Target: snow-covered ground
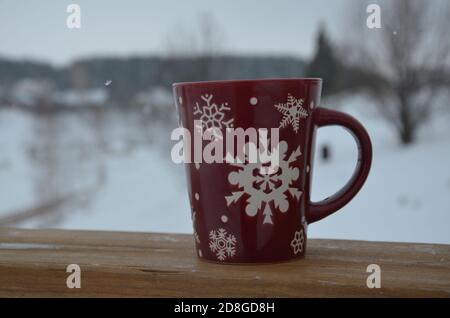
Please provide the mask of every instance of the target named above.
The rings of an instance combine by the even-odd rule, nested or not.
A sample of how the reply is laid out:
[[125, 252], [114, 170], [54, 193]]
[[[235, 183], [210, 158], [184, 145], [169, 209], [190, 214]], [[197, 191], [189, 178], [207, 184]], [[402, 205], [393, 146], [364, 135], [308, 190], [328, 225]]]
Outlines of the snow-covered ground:
[[[54, 183], [55, 189], [64, 194], [88, 188], [90, 195], [79, 203], [69, 205], [55, 217], [27, 221], [18, 225], [24, 227], [53, 227], [69, 229], [92, 229], [130, 231], [180, 232], [191, 233], [192, 229], [185, 180], [184, 168], [171, 163], [169, 147], [141, 140], [143, 130], [129, 120], [126, 124], [120, 117], [108, 122], [108, 129], [102, 130], [96, 129], [98, 124], [83, 126], [84, 119], [76, 119], [77, 124], [59, 123], [64, 127], [63, 134], [72, 136], [58, 141], [63, 152], [68, 151], [71, 155], [55, 161], [55, 166], [61, 173], [59, 180], [51, 168], [40, 165], [29, 158], [35, 143], [44, 144], [35, 128], [37, 119], [26, 113], [16, 110], [2, 110], [0, 114], [0, 218], [15, 211], [32, 207], [40, 201], [39, 190], [41, 185], [49, 180]], [[344, 98], [334, 104], [347, 106], [338, 109], [352, 114], [363, 122], [371, 135], [374, 147], [373, 166], [366, 185], [353, 201], [336, 214], [310, 226], [308, 233], [310, 237], [391, 241], [450, 243], [450, 112], [438, 113], [421, 132], [419, 141], [415, 145], [405, 148], [399, 147], [395, 136], [363, 97]], [[326, 163], [316, 157], [313, 184], [313, 200], [319, 200], [337, 191], [351, 175], [356, 161], [356, 147], [350, 135], [341, 128], [321, 128], [318, 133], [318, 150], [322, 144], [331, 145], [332, 159]], [[105, 151], [98, 151], [99, 143], [105, 140], [117, 140]], [[121, 141], [137, 139], [132, 148], [123, 149]], [[169, 130], [161, 130], [159, 138], [169, 140]], [[86, 150], [75, 151], [82, 145]]]
[[[373, 144], [373, 164], [368, 180], [359, 194], [339, 212], [311, 226], [309, 232], [311, 237], [372, 240], [377, 241], [408, 241], [417, 242], [450, 243], [450, 112], [444, 110], [436, 114], [432, 121], [424, 127], [416, 144], [405, 148], [400, 148], [395, 135], [377, 115], [374, 109], [370, 107], [365, 99], [353, 98], [343, 102], [341, 110], [351, 114], [362, 121], [370, 134]], [[318, 200], [332, 193], [350, 177], [356, 162], [356, 149], [349, 134], [343, 130], [332, 127], [318, 130], [318, 142], [330, 144], [336, 152], [332, 163], [324, 163], [316, 160], [313, 182], [313, 200]]]

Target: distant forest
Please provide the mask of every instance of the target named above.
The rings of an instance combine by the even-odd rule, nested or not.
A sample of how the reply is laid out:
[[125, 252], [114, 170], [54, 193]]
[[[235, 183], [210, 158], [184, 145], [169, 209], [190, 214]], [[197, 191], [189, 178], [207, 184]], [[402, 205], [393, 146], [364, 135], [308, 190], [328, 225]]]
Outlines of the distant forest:
[[[164, 91], [164, 95], [171, 95], [171, 85], [175, 82], [241, 79], [308, 77], [323, 77], [323, 96], [338, 94], [349, 90], [353, 92], [357, 89], [374, 88], [378, 92], [386, 79], [378, 76], [370, 70], [343, 63], [343, 58], [339, 56], [326, 34], [325, 29], [320, 29], [316, 41], [316, 50], [310, 61], [297, 57], [275, 56], [257, 56], [209, 54], [205, 53], [187, 56], [180, 55], [137, 57], [96, 57], [76, 60], [69, 65], [58, 67], [35, 61], [20, 61], [0, 58], [0, 103], [3, 90], [3, 104], [20, 105], [22, 100], [28, 100], [28, 105], [43, 104], [56, 106], [58, 103], [50, 95], [62, 96], [78, 106], [87, 106], [92, 97], [96, 97], [97, 104], [124, 107], [131, 106], [141, 96], [156, 88]], [[111, 89], [107, 89], [107, 97], [101, 98], [107, 83], [111, 83]]]
[[76, 89], [80, 90], [101, 87], [108, 81], [112, 81], [114, 89], [110, 91], [110, 99], [118, 103], [126, 102], [133, 98], [136, 94], [151, 87], [160, 86], [169, 88], [173, 82], [188, 81], [198, 81], [212, 79], [220, 80], [225, 79], [263, 78], [278, 77], [299, 77], [304, 75], [306, 62], [300, 58], [282, 57], [269, 57], [216, 56], [212, 57], [194, 57], [190, 58], [172, 57], [141, 57], [119, 58], [95, 58], [79, 60], [67, 66], [61, 67], [55, 67], [49, 64], [31, 61], [16, 61], [0, 58], [0, 86], [6, 88], [10, 87], [16, 82], [24, 78], [39, 79], [44, 79], [51, 82], [57, 90]]

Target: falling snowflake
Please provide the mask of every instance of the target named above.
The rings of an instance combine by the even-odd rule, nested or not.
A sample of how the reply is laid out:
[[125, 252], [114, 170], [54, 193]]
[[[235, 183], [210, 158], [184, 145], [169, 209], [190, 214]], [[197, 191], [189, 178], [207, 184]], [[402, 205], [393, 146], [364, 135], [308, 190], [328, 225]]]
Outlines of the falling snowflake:
[[297, 134], [301, 125], [299, 125], [300, 118], [304, 118], [308, 117], [308, 112], [303, 107], [304, 99], [298, 99], [294, 97], [290, 94], [288, 94], [288, 98], [286, 103], [280, 103], [275, 106], [279, 112], [283, 115], [283, 117], [280, 123], [280, 128], [283, 128], [291, 124], [293, 129]]
[[112, 80], [108, 80], [105, 82], [105, 86], [109, 86], [112, 82]]
[[292, 247], [295, 255], [296, 255], [302, 252], [305, 239], [304, 238], [304, 234], [303, 229], [298, 230], [300, 231], [296, 231], [293, 239], [290, 244]]
[[222, 261], [229, 257], [233, 257], [236, 252], [236, 239], [234, 235], [228, 234], [226, 230], [220, 227], [217, 231], [211, 230], [209, 236], [210, 239], [209, 244], [210, 250], [215, 253], [217, 258]]
[[[244, 193], [248, 195], [247, 203], [245, 211], [248, 216], [255, 216], [263, 207], [264, 223], [273, 224], [273, 214], [271, 204], [273, 204], [273, 208], [285, 213], [289, 209], [288, 193], [299, 201], [302, 192], [292, 184], [299, 178], [299, 169], [291, 166], [301, 154], [300, 146], [287, 157], [288, 144], [284, 141], [280, 141], [276, 147], [272, 149], [272, 155], [275, 151], [279, 158], [278, 168], [274, 172], [266, 169], [267, 163], [260, 160], [257, 163], [249, 162], [249, 153], [256, 153], [256, 146], [252, 143], [247, 143], [244, 147], [245, 163], [234, 163], [230, 165], [240, 168], [240, 170], [231, 172], [228, 176], [229, 184], [239, 186], [238, 191], [233, 191], [231, 195], [225, 197], [228, 206], [236, 202], [242, 197]], [[258, 150], [262, 153], [262, 148]]]
[[228, 105], [228, 103], [223, 103], [218, 105], [212, 101], [213, 95], [211, 94], [206, 94], [200, 97], [206, 104], [202, 106], [197, 103], [194, 107], [194, 116], [197, 116], [196, 120], [200, 120], [202, 122], [201, 126], [196, 127], [199, 131], [211, 129], [214, 137], [220, 137], [218, 130], [225, 128], [232, 128], [234, 119], [225, 120], [225, 113], [231, 109]]

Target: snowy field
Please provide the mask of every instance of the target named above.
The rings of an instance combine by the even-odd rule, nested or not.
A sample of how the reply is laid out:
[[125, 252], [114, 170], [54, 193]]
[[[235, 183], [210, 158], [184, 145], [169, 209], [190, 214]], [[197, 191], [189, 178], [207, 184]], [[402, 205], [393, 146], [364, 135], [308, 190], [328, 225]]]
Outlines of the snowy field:
[[[169, 140], [170, 129], [154, 126], [148, 127], [135, 116], [115, 116], [106, 120], [93, 121], [80, 115], [64, 115], [62, 119], [42, 119], [21, 111], [9, 109], [0, 111], [0, 218], [38, 206], [59, 197], [69, 197], [66, 203], [49, 213], [19, 222], [15, 226], [30, 228], [92, 229], [127, 231], [176, 232], [191, 233], [192, 229], [183, 167], [172, 163], [170, 157], [170, 144], [160, 140]], [[373, 165], [368, 181], [356, 198], [339, 212], [310, 226], [309, 237], [389, 241], [450, 243], [450, 112], [440, 111], [422, 130], [417, 144], [406, 148], [399, 147], [395, 135], [364, 98], [352, 97], [334, 101], [335, 105], [348, 105], [339, 109], [352, 114], [363, 122], [372, 138], [374, 149]], [[315, 161], [313, 187], [313, 200], [319, 200], [337, 191], [351, 175], [356, 161], [356, 147], [350, 135], [341, 128], [325, 128], [318, 131], [318, 150], [322, 144], [331, 145], [331, 161], [324, 162], [318, 157]]]

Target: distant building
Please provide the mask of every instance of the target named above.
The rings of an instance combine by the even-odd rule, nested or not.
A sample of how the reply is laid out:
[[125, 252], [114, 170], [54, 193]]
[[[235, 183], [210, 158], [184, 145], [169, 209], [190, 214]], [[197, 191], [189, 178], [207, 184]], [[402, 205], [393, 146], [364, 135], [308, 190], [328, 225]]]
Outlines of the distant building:
[[74, 89], [62, 91], [55, 92], [52, 97], [52, 102], [59, 105], [63, 106], [72, 107], [95, 106], [104, 106], [108, 101], [109, 95], [106, 89], [102, 88], [92, 88], [94, 89], [74, 90]]
[[138, 93], [136, 97], [136, 102], [141, 105], [149, 105], [155, 108], [167, 107], [173, 104], [173, 99], [172, 92], [166, 88], [159, 86], [155, 86], [145, 91]]
[[16, 105], [21, 106], [33, 107], [43, 103], [48, 103], [51, 99], [51, 95], [53, 91], [53, 84], [49, 81], [45, 79], [38, 79], [26, 78], [20, 80], [13, 85], [8, 97], [11, 102]]
[[174, 106], [173, 108], [174, 102], [172, 92], [164, 87], [156, 86], [151, 88], [146, 91], [141, 92], [137, 94], [135, 100], [137, 104], [141, 107], [144, 113], [154, 119], [165, 120], [176, 120], [176, 112]]

